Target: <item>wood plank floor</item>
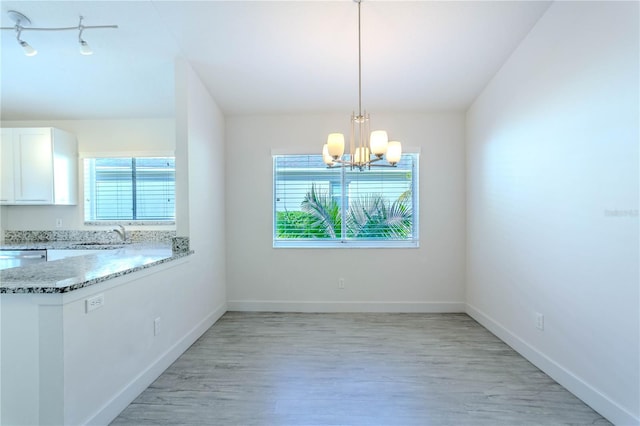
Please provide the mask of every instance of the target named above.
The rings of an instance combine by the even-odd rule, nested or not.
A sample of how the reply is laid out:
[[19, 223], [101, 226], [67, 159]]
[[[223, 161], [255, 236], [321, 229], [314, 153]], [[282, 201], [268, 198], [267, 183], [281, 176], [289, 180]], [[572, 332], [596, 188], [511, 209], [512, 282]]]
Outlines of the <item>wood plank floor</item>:
[[607, 421], [465, 314], [318, 314], [229, 312], [225, 315], [114, 420], [113, 425], [469, 425], [606, 425]]

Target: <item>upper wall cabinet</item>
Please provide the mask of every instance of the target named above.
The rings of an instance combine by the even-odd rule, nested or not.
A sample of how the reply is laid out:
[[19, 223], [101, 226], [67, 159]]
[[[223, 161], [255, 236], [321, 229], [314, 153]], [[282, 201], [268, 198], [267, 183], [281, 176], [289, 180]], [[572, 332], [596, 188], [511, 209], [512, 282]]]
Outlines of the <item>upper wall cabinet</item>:
[[73, 205], [77, 204], [78, 187], [77, 183], [78, 167], [77, 141], [74, 135], [56, 128], [3, 128], [1, 132], [0, 147], [0, 204], [9, 205]]

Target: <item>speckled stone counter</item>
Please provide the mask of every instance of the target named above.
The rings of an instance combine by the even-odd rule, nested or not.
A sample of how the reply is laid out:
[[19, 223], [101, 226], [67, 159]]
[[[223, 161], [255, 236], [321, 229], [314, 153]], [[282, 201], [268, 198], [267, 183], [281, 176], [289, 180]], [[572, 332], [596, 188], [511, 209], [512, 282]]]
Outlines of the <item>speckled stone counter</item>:
[[119, 245], [115, 248], [107, 246], [98, 247], [82, 245], [81, 242], [65, 241], [63, 242], [30, 242], [22, 244], [14, 243], [1, 245], [2, 249], [22, 250], [29, 249], [103, 249], [100, 253], [68, 258], [2, 270], [0, 272], [0, 293], [65, 293], [92, 285], [187, 256], [193, 253], [189, 251], [177, 253], [172, 250], [171, 244], [161, 243], [141, 244], [127, 244]]

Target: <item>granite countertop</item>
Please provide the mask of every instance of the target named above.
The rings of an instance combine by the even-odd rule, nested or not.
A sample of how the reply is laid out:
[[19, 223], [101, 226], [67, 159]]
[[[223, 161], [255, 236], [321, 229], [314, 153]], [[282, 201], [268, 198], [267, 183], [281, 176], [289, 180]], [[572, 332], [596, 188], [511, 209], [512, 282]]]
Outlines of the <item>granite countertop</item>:
[[0, 248], [7, 250], [46, 249], [84, 249], [88, 250], [105, 249], [97, 253], [28, 265], [21, 267], [0, 270], [0, 293], [65, 293], [99, 283], [111, 279], [190, 255], [193, 251], [186, 251], [178, 253], [172, 251], [171, 244], [161, 243], [150, 243], [116, 244], [115, 247], [83, 245], [81, 241], [66, 241], [62, 242], [35, 242], [2, 244]]
[[[58, 250], [94, 250], [98, 249], [103, 250], [112, 250], [133, 245], [130, 241], [125, 242], [107, 243], [96, 243], [83, 241], [79, 240], [77, 241], [40, 241], [18, 242], [13, 242], [0, 244], [0, 250]], [[161, 243], [135, 243], [135, 246], [140, 247], [144, 245], [154, 247], [169, 247], [169, 245]]]

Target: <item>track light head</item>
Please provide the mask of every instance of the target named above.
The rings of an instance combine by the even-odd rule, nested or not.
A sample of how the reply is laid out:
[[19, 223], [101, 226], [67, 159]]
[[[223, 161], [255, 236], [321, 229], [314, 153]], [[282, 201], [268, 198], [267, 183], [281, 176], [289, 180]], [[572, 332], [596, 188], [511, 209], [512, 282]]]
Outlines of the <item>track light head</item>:
[[19, 40], [19, 43], [23, 49], [24, 52], [26, 56], [34, 56], [38, 53], [36, 49], [35, 49], [26, 42], [21, 40]]
[[31, 46], [25, 41], [21, 40], [20, 36], [21, 36], [22, 27], [21, 27], [17, 25], [16, 28], [16, 38], [18, 42], [22, 48], [26, 56], [34, 56], [37, 54], [37, 50], [35, 49]]
[[81, 54], [87, 56], [94, 54], [91, 48], [86, 41], [85, 41], [81, 39], [79, 43], [80, 44], [80, 48], [79, 49]]

